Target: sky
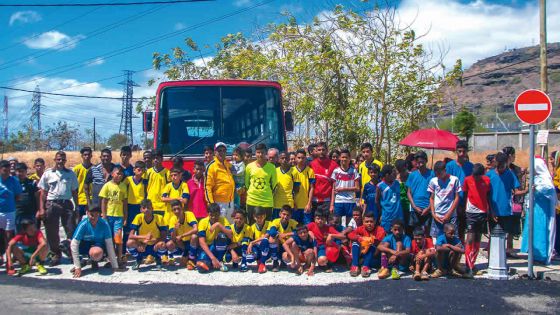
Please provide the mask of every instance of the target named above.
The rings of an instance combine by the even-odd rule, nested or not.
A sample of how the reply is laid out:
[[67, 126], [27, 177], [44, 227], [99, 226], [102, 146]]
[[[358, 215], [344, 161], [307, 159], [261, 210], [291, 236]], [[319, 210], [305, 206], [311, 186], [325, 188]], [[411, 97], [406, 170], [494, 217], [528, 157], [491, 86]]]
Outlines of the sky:
[[[37, 86], [44, 92], [116, 97], [122, 97], [123, 70], [135, 70], [134, 80], [139, 86], [134, 89], [134, 97], [153, 96], [157, 87], [148, 87], [146, 82], [157, 74], [151, 67], [153, 52], [169, 52], [172, 47], [183, 46], [185, 37], [192, 37], [203, 49], [202, 56], [211, 57], [215, 52], [211, 47], [227, 34], [241, 32], [251, 39], [255, 30], [269, 23], [285, 21], [280, 12], [289, 11], [302, 23], [311, 21], [314, 16], [327, 13], [337, 4], [360, 11], [373, 8], [373, 1], [347, 0], [218, 0], [205, 2], [178, 4], [119, 7], [45, 8], [1, 8], [0, 13], [0, 86], [32, 90]], [[503, 50], [539, 44], [538, 0], [401, 0], [391, 2], [396, 5], [399, 19], [404, 23], [411, 24], [417, 34], [426, 34], [421, 40], [429, 49], [446, 51], [444, 63], [451, 67], [456, 59], [461, 58], [466, 69], [478, 60], [503, 52]], [[122, 102], [117, 100], [84, 99], [42, 95], [42, 126], [48, 126], [61, 119], [82, 129], [91, 128], [95, 117], [99, 133], [105, 138], [119, 130]], [[30, 120], [32, 93], [2, 90], [0, 96], [6, 95], [9, 99], [9, 130], [14, 133]], [[548, 0], [548, 42], [560, 42], [560, 0]], [[45, 0], [40, 3], [126, 2], [130, 0]], [[132, 128], [137, 140], [141, 135], [141, 119], [135, 117]], [[2, 3], [38, 3], [31, 0], [7, 0]]]

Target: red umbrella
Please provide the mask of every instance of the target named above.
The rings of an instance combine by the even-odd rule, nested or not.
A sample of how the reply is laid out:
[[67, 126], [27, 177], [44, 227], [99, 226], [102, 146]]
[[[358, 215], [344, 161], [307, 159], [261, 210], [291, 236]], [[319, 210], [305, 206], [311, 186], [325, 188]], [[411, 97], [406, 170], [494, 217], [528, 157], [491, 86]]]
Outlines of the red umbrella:
[[433, 129], [423, 129], [415, 131], [410, 134], [401, 141], [400, 145], [430, 149], [434, 150], [436, 149], [441, 150], [454, 151], [456, 148], [456, 144], [459, 139], [458, 137], [449, 131], [432, 128]]

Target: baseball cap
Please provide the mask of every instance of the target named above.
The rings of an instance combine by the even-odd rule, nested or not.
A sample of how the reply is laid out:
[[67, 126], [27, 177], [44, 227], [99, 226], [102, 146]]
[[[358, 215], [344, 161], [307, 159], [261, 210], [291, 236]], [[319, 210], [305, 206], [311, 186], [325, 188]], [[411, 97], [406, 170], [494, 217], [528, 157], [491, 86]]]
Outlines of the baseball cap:
[[216, 150], [221, 146], [225, 147], [226, 149], [227, 147], [227, 145], [223, 142], [217, 142], [214, 147], [214, 150]]
[[17, 161], [18, 160], [14, 157], [10, 157], [6, 160], [9, 162], [13, 161]]

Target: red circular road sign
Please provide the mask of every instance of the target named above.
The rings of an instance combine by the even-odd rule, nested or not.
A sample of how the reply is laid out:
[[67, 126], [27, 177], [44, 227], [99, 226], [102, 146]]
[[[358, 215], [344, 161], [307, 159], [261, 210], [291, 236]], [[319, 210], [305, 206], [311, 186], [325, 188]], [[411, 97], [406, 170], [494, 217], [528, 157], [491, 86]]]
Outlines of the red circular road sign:
[[516, 98], [514, 108], [515, 106], [515, 112], [518, 118], [523, 122], [529, 124], [540, 124], [550, 117], [552, 109], [552, 104], [550, 98], [546, 94], [539, 90], [531, 89], [523, 92]]

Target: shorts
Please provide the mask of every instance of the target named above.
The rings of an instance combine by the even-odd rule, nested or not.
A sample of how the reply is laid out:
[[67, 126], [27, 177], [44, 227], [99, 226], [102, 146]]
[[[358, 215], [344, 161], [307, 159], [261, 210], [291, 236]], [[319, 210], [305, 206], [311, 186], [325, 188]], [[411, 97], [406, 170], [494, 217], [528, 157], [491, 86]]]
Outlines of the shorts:
[[24, 256], [26, 260], [29, 260], [37, 248], [32, 246], [26, 246], [20, 243], [17, 244], [17, 245], [23, 252]]
[[334, 203], [334, 214], [337, 216], [343, 217], [344, 216], [348, 217], [352, 217], [352, 213], [354, 208], [356, 207], [356, 203]]
[[87, 241], [80, 241], [79, 248], [79, 254], [83, 256], [89, 256], [89, 251], [92, 247], [96, 246], [102, 248], [104, 255], [104, 257], [107, 256], [107, 251], [105, 245], [105, 244], [100, 245], [93, 242]]
[[481, 234], [487, 233], [487, 217], [488, 217], [487, 213], [473, 213], [467, 212], [466, 214], [466, 218], [467, 232]]
[[124, 221], [122, 217], [111, 216], [107, 216], [107, 221], [111, 229], [113, 236], [118, 232], [120, 231], [118, 230], [122, 231]]
[[304, 223], [303, 222], [304, 214], [304, 209], [294, 209], [292, 213], [292, 218], [300, 224]]
[[318, 257], [316, 258], [326, 256], [326, 246], [324, 245], [318, 245], [317, 248], [317, 253]]
[[520, 220], [518, 216], [513, 215], [511, 216], [498, 216], [497, 219], [498, 223], [494, 222], [494, 220], [490, 220], [490, 226], [491, 230], [497, 225], [499, 225], [506, 233], [514, 235], [518, 235], [520, 233], [520, 229], [519, 224], [520, 226]]
[[[436, 221], [432, 217], [432, 222], [430, 232], [430, 236], [434, 237], [436, 238], [444, 233], [444, 224], [442, 224]], [[458, 236], [457, 221], [457, 216], [452, 216], [449, 221], [448, 223], [455, 225], [455, 235]]]
[[0, 230], [11, 231], [15, 230], [16, 224], [16, 213], [14, 210], [13, 212], [5, 213], [0, 212]]
[[128, 204], [127, 219], [127, 229], [124, 230], [130, 231], [130, 228], [128, 228], [132, 223], [132, 222], [136, 216], [136, 215], [140, 214], [140, 205], [138, 204]]

